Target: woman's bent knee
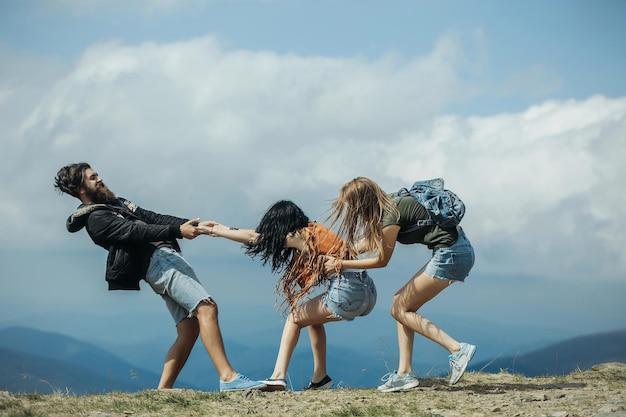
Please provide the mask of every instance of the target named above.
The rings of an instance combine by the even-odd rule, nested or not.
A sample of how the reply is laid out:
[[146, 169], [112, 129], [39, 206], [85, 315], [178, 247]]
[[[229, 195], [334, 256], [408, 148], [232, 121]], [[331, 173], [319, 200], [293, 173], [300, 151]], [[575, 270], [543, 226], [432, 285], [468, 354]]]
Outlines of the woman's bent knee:
[[408, 306], [402, 301], [406, 300], [406, 296], [403, 297], [400, 293], [396, 293], [393, 297], [392, 304], [390, 311], [391, 316], [397, 320], [401, 315], [409, 310]]
[[391, 316], [397, 321], [399, 321], [399, 319], [402, 315], [402, 313], [404, 313], [403, 309], [399, 308], [397, 304], [395, 303], [394, 303], [391, 308], [390, 311]]

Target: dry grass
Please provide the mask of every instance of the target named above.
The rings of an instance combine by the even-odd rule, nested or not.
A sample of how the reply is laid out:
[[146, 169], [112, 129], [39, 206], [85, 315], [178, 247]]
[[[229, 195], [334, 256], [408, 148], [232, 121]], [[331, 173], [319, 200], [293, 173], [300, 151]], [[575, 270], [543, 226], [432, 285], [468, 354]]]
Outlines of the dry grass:
[[106, 417], [199, 416], [313, 417], [370, 417], [403, 416], [426, 417], [479, 416], [554, 416], [569, 417], [603, 415], [626, 415], [626, 364], [605, 364], [588, 371], [577, 371], [567, 376], [557, 377], [525, 378], [519, 375], [504, 373], [497, 374], [467, 373], [457, 386], [449, 387], [446, 380], [439, 378], [428, 378], [420, 381], [420, 387], [407, 392], [395, 393], [381, 393], [374, 389], [336, 389], [327, 391], [281, 392], [266, 393], [255, 391], [224, 393], [184, 390], [162, 391], [148, 390], [135, 393], [112, 393], [99, 395], [77, 396], [60, 393], [49, 395], [0, 393], [0, 416], [16, 417], [71, 416]]

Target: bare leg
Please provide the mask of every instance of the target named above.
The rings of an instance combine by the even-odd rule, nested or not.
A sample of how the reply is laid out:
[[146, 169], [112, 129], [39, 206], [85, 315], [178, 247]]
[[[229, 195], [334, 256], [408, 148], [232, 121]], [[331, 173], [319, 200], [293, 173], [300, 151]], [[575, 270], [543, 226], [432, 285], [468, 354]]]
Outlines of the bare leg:
[[326, 333], [323, 323], [318, 325], [309, 325], [309, 335], [314, 361], [314, 371], [311, 380], [315, 382], [319, 382], [327, 375], [326, 356]]
[[199, 331], [203, 344], [213, 363], [222, 382], [229, 382], [236, 378], [237, 374], [228, 361], [225, 351], [222, 337], [218, 321], [218, 311], [217, 304], [212, 300], [200, 303], [196, 311], [199, 324]]
[[400, 355], [399, 371], [407, 372], [411, 370], [413, 337], [408, 335], [412, 332], [416, 332], [439, 344], [451, 353], [457, 352], [460, 348], [460, 344], [429, 320], [416, 312], [416, 311], [450, 285], [450, 281], [435, 278], [420, 270], [412, 279], [395, 294], [391, 314], [402, 326], [398, 326], [398, 335]]
[[399, 362], [397, 371], [398, 375], [406, 375], [412, 372], [412, 359], [414, 339], [415, 331], [405, 326], [399, 322], [397, 322], [398, 343], [399, 349]]
[[[284, 327], [279, 350], [274, 370], [270, 378], [275, 379], [285, 379], [290, 360], [299, 338], [301, 328], [312, 325], [320, 325], [327, 322], [341, 320], [331, 316], [331, 312], [322, 304], [321, 295], [318, 296], [304, 303], [300, 306], [290, 312]], [[314, 359], [317, 355], [318, 362], [326, 363], [326, 359], [325, 342], [323, 351], [318, 350], [314, 355]]]
[[179, 322], [176, 327], [177, 331], [177, 338], [167, 353], [158, 387], [158, 389], [163, 389], [172, 388], [178, 375], [183, 368], [198, 337], [199, 331], [198, 321], [194, 318], [187, 318]]
[[293, 351], [297, 344], [300, 333], [300, 328], [292, 319], [291, 313], [284, 326], [278, 354], [276, 361], [274, 370], [270, 379], [285, 379], [286, 377], [287, 370]]

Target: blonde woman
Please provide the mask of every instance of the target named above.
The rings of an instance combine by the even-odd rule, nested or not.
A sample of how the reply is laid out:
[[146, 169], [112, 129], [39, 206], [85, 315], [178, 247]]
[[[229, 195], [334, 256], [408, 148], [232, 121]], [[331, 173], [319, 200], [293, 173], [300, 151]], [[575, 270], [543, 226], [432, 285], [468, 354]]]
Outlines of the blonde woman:
[[429, 213], [414, 197], [386, 193], [371, 179], [358, 177], [343, 186], [332, 206], [329, 220], [339, 236], [345, 240], [353, 253], [365, 253], [371, 256], [346, 260], [326, 257], [325, 270], [362, 269], [382, 268], [388, 265], [397, 242], [404, 244], [422, 244], [432, 250], [432, 257], [427, 264], [416, 272], [403, 287], [395, 293], [390, 313], [397, 322], [399, 353], [399, 362], [397, 371], [384, 376], [378, 389], [383, 392], [403, 391], [417, 387], [419, 382], [412, 369], [412, 355], [415, 332], [441, 345], [449, 352], [450, 372], [450, 385], [456, 384], [462, 376], [476, 349], [474, 345], [458, 342], [417, 311], [425, 304], [454, 282], [463, 282], [474, 264], [474, 252], [471, 244], [460, 227], [444, 228], [437, 225], [415, 227], [419, 220], [429, 220]]
[[[277, 293], [283, 298], [283, 305], [288, 312], [273, 373], [264, 383], [267, 391], [284, 391], [287, 387], [286, 379], [289, 362], [298, 341], [301, 329], [308, 326], [314, 362], [314, 371], [310, 382], [305, 389], [327, 389], [334, 385], [326, 370], [326, 342], [325, 323], [344, 320], [350, 321], [370, 313], [376, 302], [376, 286], [365, 270], [355, 270], [331, 271], [324, 275], [324, 255], [331, 255], [338, 259], [349, 258], [343, 241], [322, 224], [311, 221], [297, 205], [288, 200], [281, 200], [272, 205], [266, 212], [255, 230], [228, 227], [213, 221], [204, 222], [206, 233], [212, 236], [226, 238], [246, 245], [246, 254], [253, 257], [259, 256], [264, 264], [270, 264], [273, 272], [281, 273], [276, 286]], [[307, 297], [317, 286], [325, 286], [325, 291], [311, 299]]]

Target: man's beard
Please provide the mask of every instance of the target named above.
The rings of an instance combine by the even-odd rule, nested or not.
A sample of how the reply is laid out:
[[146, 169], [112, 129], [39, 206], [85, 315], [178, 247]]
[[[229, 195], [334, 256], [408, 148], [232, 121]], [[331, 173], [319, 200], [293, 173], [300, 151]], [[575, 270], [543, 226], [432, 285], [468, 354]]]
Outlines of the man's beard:
[[113, 192], [106, 186], [102, 183], [96, 187], [96, 189], [88, 195], [90, 199], [93, 203], [111, 204], [116, 202], [117, 198]]

